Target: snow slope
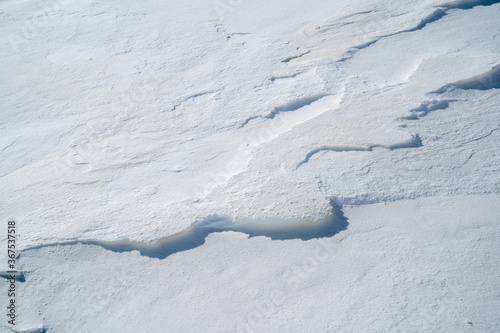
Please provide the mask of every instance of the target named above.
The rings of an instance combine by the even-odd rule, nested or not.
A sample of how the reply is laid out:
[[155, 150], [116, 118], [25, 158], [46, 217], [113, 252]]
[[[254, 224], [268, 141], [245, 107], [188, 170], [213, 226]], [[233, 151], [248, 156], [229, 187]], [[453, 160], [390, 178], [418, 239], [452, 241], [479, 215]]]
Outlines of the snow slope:
[[[499, 3], [495, 1], [295, 1], [152, 1], [6, 1], [0, 2], [1, 118], [0, 209], [2, 220], [17, 219], [19, 228], [20, 263], [25, 271], [26, 282], [19, 284], [22, 307], [19, 317], [22, 329], [38, 328], [56, 332], [223, 331], [301, 331], [314, 327], [319, 331], [498, 331], [499, 316], [492, 310], [500, 307], [498, 232], [500, 171], [499, 130], [500, 80]], [[325, 261], [313, 256], [321, 241], [330, 245]], [[298, 268], [299, 281], [282, 277]], [[317, 263], [305, 268], [312, 255]]]

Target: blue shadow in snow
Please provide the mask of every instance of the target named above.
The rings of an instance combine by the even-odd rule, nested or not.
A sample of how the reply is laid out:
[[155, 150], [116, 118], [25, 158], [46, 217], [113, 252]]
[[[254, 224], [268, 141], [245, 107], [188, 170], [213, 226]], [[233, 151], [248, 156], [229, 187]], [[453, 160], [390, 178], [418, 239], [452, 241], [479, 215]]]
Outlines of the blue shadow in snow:
[[228, 231], [241, 232], [253, 237], [263, 236], [276, 240], [283, 240], [300, 239], [304, 241], [317, 238], [331, 237], [342, 231], [347, 229], [348, 221], [344, 215], [341, 206], [331, 200], [332, 212], [328, 217], [317, 221], [295, 219], [291, 220], [281, 220], [271, 219], [263, 221], [239, 221], [233, 222], [231, 218], [220, 216], [211, 216], [179, 233], [163, 238], [152, 244], [130, 241], [113, 241], [83, 240], [43, 245], [23, 250], [26, 251], [50, 246], [83, 244], [99, 246], [111, 251], [120, 253], [134, 251], [139, 251], [141, 255], [152, 258], [165, 259], [172, 254], [196, 248], [204, 244], [208, 234]]
[[461, 10], [471, 9], [477, 6], [490, 6], [495, 4], [500, 3], [500, 0], [468, 0], [459, 0], [453, 2], [447, 3], [441, 6], [447, 9], [463, 9]]

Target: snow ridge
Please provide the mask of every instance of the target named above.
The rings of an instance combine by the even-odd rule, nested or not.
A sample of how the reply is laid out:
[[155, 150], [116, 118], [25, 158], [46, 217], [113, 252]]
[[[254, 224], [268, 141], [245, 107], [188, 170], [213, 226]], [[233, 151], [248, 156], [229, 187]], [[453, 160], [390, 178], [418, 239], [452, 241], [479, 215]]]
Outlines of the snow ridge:
[[323, 151], [343, 152], [350, 151], [371, 151], [376, 148], [382, 148], [390, 150], [416, 148], [422, 147], [422, 141], [418, 134], [412, 136], [412, 138], [407, 141], [391, 145], [374, 144], [367, 147], [336, 146], [324, 146], [314, 149], [307, 153], [306, 158], [297, 164], [296, 169], [305, 163], [309, 162], [310, 158], [316, 154]]
[[342, 210], [341, 206], [331, 199], [331, 214], [323, 219], [314, 221], [295, 219], [290, 220], [254, 221], [243, 220], [234, 222], [230, 217], [220, 216], [210, 216], [180, 232], [167, 237], [162, 238], [153, 244], [131, 241], [74, 240], [74, 241], [51, 243], [24, 249], [19, 256], [28, 251], [49, 247], [81, 244], [99, 246], [114, 252], [124, 252], [139, 251], [142, 256], [160, 259], [164, 259], [173, 254], [195, 248], [204, 244], [206, 237], [212, 233], [217, 233], [230, 231], [245, 233], [251, 238], [264, 236], [276, 240], [283, 240], [300, 239], [304, 241], [312, 239], [331, 237], [346, 229], [349, 223]]
[[476, 76], [463, 80], [453, 83], [448, 84], [442, 87], [437, 90], [431, 93], [442, 94], [456, 88], [464, 90], [481, 90], [500, 89], [500, 63], [499, 65], [494, 66], [491, 70]]
[[320, 94], [318, 95], [310, 96], [293, 100], [289, 102], [284, 105], [276, 107], [268, 114], [264, 116], [253, 116], [248, 118], [244, 121], [240, 127], [241, 128], [247, 125], [250, 121], [263, 118], [268, 119], [273, 119], [281, 113], [284, 112], [291, 112], [296, 111], [306, 106], [308, 106], [317, 101], [325, 97], [331, 95], [325, 94]]
[[467, 9], [471, 9], [477, 6], [490, 6], [497, 3], [500, 3], [500, 1], [498, 0], [460, 0], [448, 3], [447, 3], [441, 6], [447, 9], [461, 9], [465, 10]]
[[458, 100], [452, 99], [439, 100], [441, 101], [436, 100], [428, 101], [423, 103], [418, 107], [410, 110], [411, 115], [399, 118], [401, 119], [410, 120], [415, 120], [421, 117], [425, 116], [431, 112], [439, 110], [444, 110], [448, 108], [452, 102], [456, 102]]

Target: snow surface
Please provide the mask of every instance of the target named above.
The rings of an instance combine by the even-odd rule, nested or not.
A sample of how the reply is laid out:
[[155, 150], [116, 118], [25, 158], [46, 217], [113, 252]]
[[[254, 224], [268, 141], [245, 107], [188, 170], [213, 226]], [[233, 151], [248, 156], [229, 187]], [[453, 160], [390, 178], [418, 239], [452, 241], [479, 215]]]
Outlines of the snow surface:
[[[18, 220], [19, 264], [26, 282], [19, 282], [18, 331], [77, 332], [158, 332], [307, 331], [498, 332], [500, 323], [500, 196], [500, 24], [500, 1], [365, 0], [261, 1], [225, 0], [177, 2], [152, 0], [140, 1], [7, 0], [0, 2], [1, 116], [0, 218]], [[2, 283], [0, 293], [6, 295], [7, 285]], [[3, 319], [0, 330], [10, 330]]]

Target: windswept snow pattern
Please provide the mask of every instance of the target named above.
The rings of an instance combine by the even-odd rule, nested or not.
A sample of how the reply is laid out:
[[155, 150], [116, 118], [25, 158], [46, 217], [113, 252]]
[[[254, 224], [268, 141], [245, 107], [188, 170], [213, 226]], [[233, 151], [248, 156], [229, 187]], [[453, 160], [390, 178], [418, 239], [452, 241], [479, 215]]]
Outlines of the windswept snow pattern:
[[418, 119], [421, 117], [425, 116], [431, 112], [439, 110], [443, 110], [447, 109], [450, 105], [450, 103], [457, 101], [455, 100], [433, 100], [422, 103], [419, 107], [410, 110], [411, 115], [409, 116], [401, 117], [401, 119], [414, 120]]
[[[333, 39], [342, 44], [347, 43], [346, 45], [336, 45], [332, 50], [341, 52], [338, 55], [340, 61], [344, 61], [353, 57], [356, 52], [371, 46], [383, 39], [402, 34], [414, 32], [424, 29], [425, 27], [442, 19], [447, 15], [449, 10], [457, 9], [464, 10], [472, 9], [478, 6], [491, 6], [500, 2], [498, 1], [465, 0], [436, 5], [441, 7], [428, 14], [424, 17], [416, 24], [405, 29], [395, 30], [397, 24], [387, 24], [384, 20], [398, 22], [399, 16], [407, 14], [401, 9], [404, 7], [388, 7], [374, 5], [372, 10], [353, 12], [348, 11], [345, 16], [336, 17], [334, 20], [326, 22], [325, 26], [317, 26], [311, 31], [301, 31], [302, 34], [308, 37], [320, 38], [322, 41]], [[353, 17], [360, 17], [368, 19], [362, 22], [368, 27], [357, 26], [358, 22], [352, 20]], [[299, 58], [310, 53], [311, 50], [297, 56], [286, 59], [293, 60]], [[361, 39], [366, 40], [358, 45], [354, 44]], [[306, 43], [305, 47], [313, 48], [315, 47]], [[409, 25], [405, 21], [402, 26]], [[334, 51], [330, 56], [338, 54]]]
[[[456, 1], [350, 0], [330, 1], [200, 1], [183, 2], [96, 0], [43, 2], [27, 1], [0, 1], [0, 54], [2, 58], [0, 141], [0, 209], [4, 220], [15, 218], [19, 227], [17, 286], [19, 325], [14, 328], [0, 321], [0, 331], [29, 332], [204, 332], [403, 331], [408, 332], [459, 331], [498, 332], [499, 249], [500, 139], [500, 43], [498, 37], [499, 1], [461, 0]], [[0, 282], [11, 277], [6, 267], [0, 267]]]
[[443, 4], [442, 7], [444, 7], [447, 9], [471, 9], [477, 6], [490, 6], [495, 4], [500, 3], [500, 1], [496, 0], [458, 0], [456, 1], [455, 1]]
[[438, 94], [442, 94], [446, 92], [451, 89], [456, 88], [464, 90], [481, 90], [500, 89], [500, 65], [496, 65], [489, 71], [479, 75], [463, 80], [453, 83], [448, 84], [433, 92]]
[[272, 110], [269, 114], [262, 117], [251, 117], [244, 121], [240, 127], [247, 125], [250, 121], [258, 118], [262, 118], [273, 119], [282, 112], [292, 112], [309, 105], [317, 101], [326, 96], [327, 95], [317, 95], [315, 96], [311, 96], [302, 98], [289, 102], [284, 105], [276, 107]]
[[310, 50], [306, 51], [300, 54], [295, 56], [291, 56], [286, 58], [282, 60], [283, 63], [287, 63], [295, 59], [297, 59], [303, 56], [308, 54], [309, 52], [310, 54]]
[[408, 141], [392, 145], [387, 146], [383, 145], [371, 145], [365, 148], [361, 147], [350, 147], [336, 146], [338, 147], [330, 146], [326, 146], [315, 149], [311, 151], [307, 154], [305, 159], [299, 163], [297, 167], [309, 161], [311, 157], [320, 152], [325, 151], [341, 152], [352, 151], [371, 151], [376, 148], [384, 148], [389, 150], [402, 149], [413, 148], [417, 148], [422, 146], [422, 141], [417, 134]]
[[283, 240], [300, 239], [304, 241], [335, 236], [339, 232], [347, 229], [348, 223], [340, 207], [331, 199], [332, 215], [318, 221], [296, 220], [292, 221], [286, 220], [281, 221], [276, 219], [265, 221], [232, 221], [229, 217], [211, 216], [181, 232], [161, 239], [152, 244], [130, 241], [110, 241], [88, 240], [79, 240], [42, 245], [26, 249], [22, 252], [26, 252], [48, 247], [74, 245], [78, 244], [99, 246], [114, 252], [122, 252], [139, 251], [142, 256], [160, 259], [164, 259], [175, 253], [189, 250], [203, 245], [209, 234], [230, 231], [243, 233], [251, 237], [263, 236], [275, 240]]

